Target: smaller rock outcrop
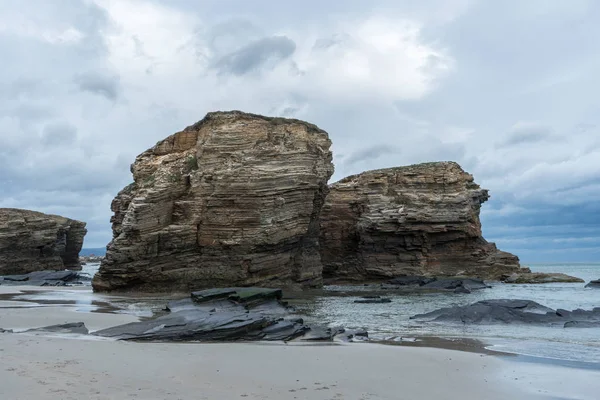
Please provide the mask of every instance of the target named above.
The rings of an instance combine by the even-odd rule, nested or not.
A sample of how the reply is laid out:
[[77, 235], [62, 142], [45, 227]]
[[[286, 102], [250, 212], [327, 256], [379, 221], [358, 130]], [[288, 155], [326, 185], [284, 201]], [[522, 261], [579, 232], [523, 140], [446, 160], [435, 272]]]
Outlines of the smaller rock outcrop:
[[84, 237], [87, 231], [83, 222], [55, 215], [50, 215], [34, 211], [9, 208], [0, 208], [0, 274], [24, 274], [35, 271], [48, 270], [61, 270], [66, 269], [77, 270], [81, 269], [79, 254], [83, 244]]
[[453, 291], [456, 293], [470, 293], [475, 290], [490, 288], [483, 280], [470, 278], [456, 277], [445, 278], [418, 276], [401, 276], [387, 281], [383, 286], [387, 288], [410, 288], [422, 290], [437, 291]]
[[600, 279], [596, 280], [593, 280], [588, 283], [585, 287], [592, 288], [596, 288], [600, 289]]
[[502, 281], [506, 283], [523, 284], [535, 284], [558, 283], [584, 283], [583, 279], [564, 274], [565, 273], [547, 273], [525, 272], [518, 272], [520, 273], [515, 273], [502, 277]]
[[564, 327], [564, 328], [585, 327], [600, 327], [600, 307], [589, 310], [583, 310], [579, 309], [571, 311], [559, 309], [555, 310], [530, 300], [516, 300], [500, 299], [498, 300], [484, 300], [465, 306], [458, 306], [443, 308], [428, 313], [416, 315], [410, 318], [428, 321], [486, 325], [495, 324], [533, 324]]
[[336, 283], [387, 279], [402, 275], [451, 276], [469, 276], [487, 279], [497, 279], [504, 274], [520, 271], [519, 259], [511, 254], [498, 250], [493, 243], [488, 243], [482, 236], [479, 214], [481, 206], [489, 197], [488, 192], [475, 183], [472, 175], [466, 173], [456, 162], [436, 162], [370, 171], [347, 177], [332, 185], [321, 214], [321, 231], [320, 238], [323, 273], [326, 282]]

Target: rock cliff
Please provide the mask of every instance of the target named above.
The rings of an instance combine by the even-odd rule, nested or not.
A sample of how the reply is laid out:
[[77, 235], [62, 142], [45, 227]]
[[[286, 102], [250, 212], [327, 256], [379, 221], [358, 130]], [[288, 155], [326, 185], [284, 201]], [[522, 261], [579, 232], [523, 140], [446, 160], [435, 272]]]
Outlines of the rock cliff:
[[134, 182], [119, 193], [112, 203], [112, 219], [113, 237], [99, 271], [92, 282], [96, 291], [118, 290], [175, 291], [224, 286], [311, 287], [322, 283], [322, 266], [318, 249], [320, 212], [328, 190], [327, 182], [333, 171], [330, 141], [326, 132], [311, 124], [296, 120], [266, 117], [234, 111], [209, 113], [199, 122], [159, 142], [155, 146], [139, 155], [132, 166]]
[[483, 239], [479, 215], [481, 204], [489, 198], [488, 191], [474, 183], [472, 175], [465, 172], [455, 162], [438, 162], [370, 171], [348, 177], [332, 185], [322, 212], [320, 240], [325, 279], [333, 282], [356, 281], [387, 278], [402, 275], [452, 276], [461, 275], [475, 276], [487, 279], [499, 279], [503, 274], [519, 271], [519, 259], [514, 255], [498, 250], [495, 245]]
[[49, 215], [28, 210], [5, 208], [0, 208], [0, 275], [17, 274], [24, 274], [35, 271], [46, 270], [81, 269], [79, 255], [86, 232], [86, 223], [54, 215]]

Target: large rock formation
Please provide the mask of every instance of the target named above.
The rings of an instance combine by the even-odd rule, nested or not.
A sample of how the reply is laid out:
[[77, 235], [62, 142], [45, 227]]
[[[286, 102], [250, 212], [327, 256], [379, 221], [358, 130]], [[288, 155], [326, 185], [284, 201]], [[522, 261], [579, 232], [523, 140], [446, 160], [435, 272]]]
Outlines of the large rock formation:
[[371, 171], [348, 177], [332, 185], [322, 212], [320, 244], [325, 279], [334, 282], [380, 279], [404, 275], [453, 276], [459, 275], [474, 276], [489, 279], [499, 279], [502, 275], [520, 270], [519, 259], [514, 255], [498, 250], [495, 245], [483, 239], [479, 215], [481, 204], [489, 198], [488, 191], [475, 184], [471, 175], [463, 171], [459, 165], [453, 162], [437, 162]]
[[7, 208], [0, 208], [0, 275], [17, 274], [26, 274], [33, 271], [46, 270], [81, 269], [79, 255], [86, 232], [85, 223], [64, 217], [26, 210]]
[[318, 249], [319, 215], [328, 190], [327, 181], [333, 172], [330, 141], [326, 132], [311, 124], [296, 120], [266, 117], [234, 111], [209, 113], [203, 120], [161, 141], [137, 157], [132, 167], [134, 182], [119, 193], [112, 204], [113, 241], [108, 245], [106, 257], [93, 281], [94, 290], [132, 289], [150, 291], [184, 291], [200, 288], [226, 286], [319, 286], [322, 281], [322, 266]]

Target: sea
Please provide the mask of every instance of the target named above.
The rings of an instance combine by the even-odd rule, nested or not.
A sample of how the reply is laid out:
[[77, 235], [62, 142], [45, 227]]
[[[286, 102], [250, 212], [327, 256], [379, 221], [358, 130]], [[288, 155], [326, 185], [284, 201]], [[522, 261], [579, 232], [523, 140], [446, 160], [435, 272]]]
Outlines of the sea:
[[[389, 303], [377, 304], [357, 304], [353, 301], [373, 289], [363, 286], [327, 286], [322, 290], [314, 291], [293, 299], [292, 304], [308, 323], [312, 322], [331, 326], [368, 330], [370, 339], [385, 341], [409, 341], [427, 337], [454, 339], [475, 339], [483, 343], [488, 349], [530, 357], [571, 362], [600, 364], [600, 328], [565, 328], [515, 324], [489, 325], [468, 325], [419, 321], [410, 319], [412, 315], [430, 312], [443, 307], [466, 305], [482, 300], [493, 299], [518, 299], [531, 300], [554, 309], [560, 308], [570, 310], [600, 308], [600, 289], [585, 288], [585, 283], [518, 284], [490, 283], [492, 288], [474, 291], [469, 294], [443, 293], [401, 293], [392, 290], [376, 293], [393, 300]], [[581, 278], [586, 282], [600, 278], [600, 263], [563, 263], [559, 264], [526, 264], [534, 272], [560, 272]], [[113, 301], [122, 312], [130, 312], [142, 316], [152, 315], [152, 310], [164, 305], [160, 299], [140, 299], [125, 301], [121, 298]], [[98, 264], [87, 264], [83, 271], [93, 276], [98, 268]]]

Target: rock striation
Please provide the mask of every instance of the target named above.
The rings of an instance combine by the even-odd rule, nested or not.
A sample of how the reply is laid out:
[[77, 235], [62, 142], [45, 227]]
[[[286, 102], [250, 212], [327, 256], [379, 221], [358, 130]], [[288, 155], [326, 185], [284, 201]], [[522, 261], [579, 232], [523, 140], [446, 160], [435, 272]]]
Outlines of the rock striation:
[[475, 183], [472, 175], [466, 173], [456, 162], [437, 162], [370, 171], [347, 177], [332, 185], [321, 215], [320, 247], [324, 278], [330, 282], [344, 282], [386, 279], [401, 276], [472, 276], [487, 279], [498, 279], [504, 275], [519, 271], [520, 267], [518, 257], [500, 250], [483, 238], [479, 216], [481, 204], [489, 198], [488, 192]]
[[326, 132], [311, 124], [293, 119], [273, 118], [233, 111], [208, 113], [204, 119], [161, 141], [137, 157], [131, 168], [134, 182], [119, 193], [111, 204], [113, 237], [93, 282], [94, 290], [187, 291], [202, 288], [231, 286], [298, 287], [319, 286], [322, 282], [322, 266], [318, 248], [320, 212], [328, 190], [327, 182], [333, 171], [330, 141]]
[[17, 274], [25, 274], [35, 271], [48, 270], [81, 269], [79, 254], [83, 244], [84, 237], [87, 231], [83, 222], [55, 215], [50, 215], [38, 212], [20, 209], [0, 208], [0, 275]]

